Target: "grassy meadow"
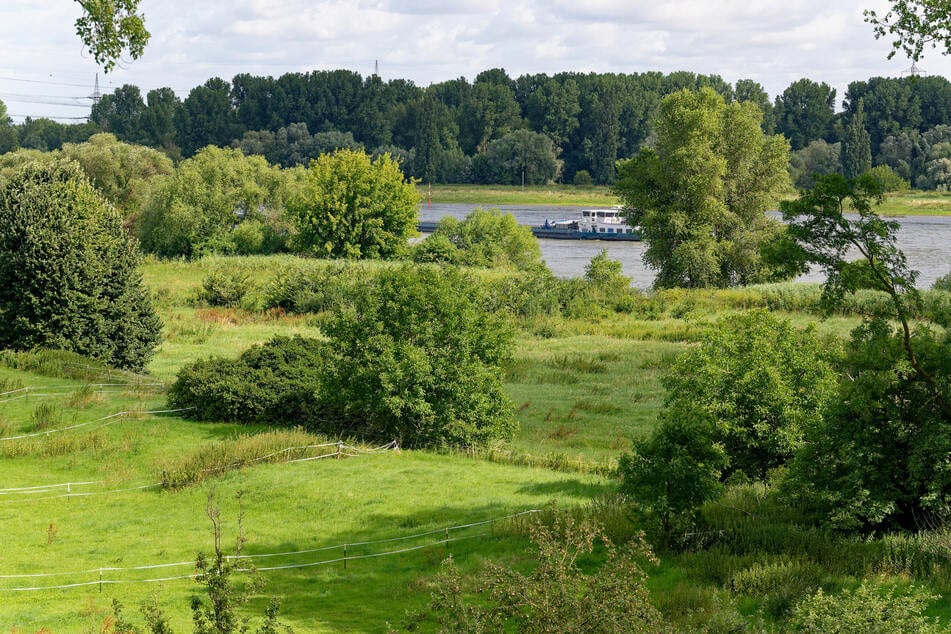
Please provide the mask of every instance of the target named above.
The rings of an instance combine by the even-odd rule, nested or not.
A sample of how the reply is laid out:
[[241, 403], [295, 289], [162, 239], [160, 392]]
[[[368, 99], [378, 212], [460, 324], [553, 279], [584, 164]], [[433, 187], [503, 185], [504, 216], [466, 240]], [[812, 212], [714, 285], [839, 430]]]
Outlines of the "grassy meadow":
[[[597, 508], [615, 535], [636, 530], [612, 496], [615, 486], [611, 473], [619, 455], [652, 429], [665, 395], [659, 376], [710, 320], [752, 307], [769, 307], [803, 326], [817, 321], [820, 334], [843, 338], [859, 319], [851, 314], [820, 320], [811, 309], [819, 296], [817, 287], [783, 285], [724, 291], [671, 291], [641, 297], [632, 311], [595, 318], [532, 318], [520, 324], [515, 357], [507, 368], [506, 389], [516, 407], [520, 430], [513, 441], [478, 454], [388, 450], [347, 440], [346, 457], [335, 457], [335, 441], [303, 432], [192, 422], [166, 410], [164, 388], [184, 364], [210, 355], [233, 356], [278, 334], [320, 335], [317, 316], [260, 310], [260, 297], [253, 293], [237, 308], [212, 308], [195, 301], [203, 279], [215, 268], [229, 267], [246, 272], [258, 289], [265, 288], [278, 269], [301, 265], [290, 257], [149, 261], [142, 270], [165, 324], [164, 339], [145, 376], [117, 373], [58, 356], [0, 355], [0, 509], [4, 536], [0, 565], [0, 627], [19, 632], [108, 632], [113, 598], [122, 602], [127, 619], [140, 623], [139, 605], [152, 600], [166, 611], [176, 631], [191, 631], [187, 598], [199, 589], [189, 577], [197, 551], [211, 551], [212, 533], [205, 506], [212, 490], [222, 509], [224, 543], [229, 550], [237, 535], [237, 493], [242, 492], [244, 551], [268, 582], [264, 592], [243, 609], [259, 615], [270, 595], [282, 598], [282, 620], [298, 632], [384, 632], [405, 622], [407, 612], [424, 607], [440, 562], [450, 553], [464, 572], [474, 571], [483, 561], [524, 562], [528, 515], [510, 516], [556, 503], [559, 508]], [[932, 602], [931, 614], [951, 617], [951, 576], [939, 550], [924, 538], [855, 540], [805, 526], [794, 510], [776, 506], [759, 484], [735, 486], [722, 504], [704, 507], [707, 536], [680, 553], [660, 553], [661, 564], [649, 570], [652, 600], [680, 630], [738, 631], [730, 623], [777, 631], [794, 601], [819, 588], [831, 591], [855, 587], [863, 577], [877, 576], [903, 588], [918, 583], [942, 598]]]

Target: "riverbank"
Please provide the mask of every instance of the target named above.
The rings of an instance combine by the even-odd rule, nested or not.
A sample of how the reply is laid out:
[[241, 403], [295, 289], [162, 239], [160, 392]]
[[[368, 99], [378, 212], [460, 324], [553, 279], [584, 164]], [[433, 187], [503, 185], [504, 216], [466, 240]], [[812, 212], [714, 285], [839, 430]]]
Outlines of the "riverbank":
[[[521, 205], [555, 207], [567, 206], [590, 207], [610, 207], [620, 203], [609, 186], [580, 187], [572, 185], [557, 184], [542, 186], [527, 186], [523, 188], [518, 186], [460, 185], [434, 185], [430, 186], [419, 184], [418, 189], [424, 200], [439, 204], [458, 204], [467, 203], [487, 206], [508, 205]], [[882, 216], [951, 216], [951, 192], [913, 191], [890, 193], [884, 203], [876, 209]]]

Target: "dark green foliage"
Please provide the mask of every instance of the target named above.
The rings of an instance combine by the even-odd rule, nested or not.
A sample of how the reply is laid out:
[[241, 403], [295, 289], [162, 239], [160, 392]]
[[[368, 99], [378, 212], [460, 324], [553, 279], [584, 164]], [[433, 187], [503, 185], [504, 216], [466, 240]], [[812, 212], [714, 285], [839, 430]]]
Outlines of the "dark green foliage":
[[370, 438], [400, 440], [403, 446], [449, 445], [453, 446], [481, 445], [498, 438], [509, 438], [515, 429], [514, 408], [502, 388], [503, 364], [511, 355], [512, 333], [510, 325], [487, 310], [480, 286], [455, 269], [405, 266], [381, 272], [374, 286], [361, 288], [354, 298], [353, 308], [332, 315], [325, 327], [331, 350], [322, 397], [344, 433]]
[[[944, 460], [951, 450], [950, 417], [943, 411], [930, 386], [909, 367], [903, 335], [882, 319], [871, 320], [854, 332], [842, 365], [843, 379], [825, 417], [808, 434], [808, 440], [795, 460], [789, 493], [822, 512], [832, 525], [850, 529], [891, 524], [915, 529], [951, 516], [951, 477]], [[917, 365], [936, 381], [942, 394], [951, 393], [951, 347], [944, 334], [937, 334], [922, 326], [911, 336]]]
[[845, 129], [841, 143], [841, 162], [843, 173], [847, 178], [855, 178], [863, 174], [872, 167], [871, 137], [866, 129], [863, 102], [860, 98], [856, 111], [852, 115]]
[[[951, 478], [944, 466], [951, 447], [951, 436], [946, 431], [951, 420], [951, 354], [951, 342], [945, 329], [910, 322], [923, 305], [914, 283], [918, 273], [908, 269], [904, 254], [895, 246], [897, 223], [882, 220], [873, 211], [870, 204], [881, 197], [880, 185], [867, 175], [856, 181], [833, 175], [820, 178], [813, 190], [802, 193], [798, 201], [783, 203], [783, 211], [790, 223], [790, 233], [806, 260], [820, 264], [829, 275], [823, 293], [829, 307], [860, 288], [875, 288], [888, 298], [852, 335], [842, 366], [838, 395], [796, 458], [790, 480], [790, 494], [817, 508], [831, 524], [847, 528], [864, 528], [895, 524], [909, 528], [951, 517]], [[858, 215], [855, 220], [844, 216], [845, 200]], [[864, 259], [855, 263], [845, 259], [853, 249]], [[947, 315], [938, 305], [930, 309], [942, 322]]]
[[328, 341], [280, 338], [248, 350], [236, 360], [210, 359], [183, 369], [168, 394], [173, 407], [192, 408], [197, 419], [303, 426], [330, 434], [389, 441], [397, 439], [405, 446], [482, 446], [491, 440], [510, 437], [514, 430], [513, 407], [502, 388], [503, 364], [511, 354], [512, 334], [510, 325], [490, 309], [480, 284], [453, 268], [402, 266], [355, 278], [324, 271], [325, 279], [348, 279], [348, 286], [308, 287], [313, 277], [294, 289], [284, 288], [293, 303], [307, 301], [312, 309], [330, 310], [323, 322]]
[[618, 471], [622, 481], [621, 491], [646, 510], [653, 519], [658, 522], [664, 539], [671, 540], [674, 529], [690, 527], [695, 511], [702, 503], [719, 496], [723, 489], [720, 478], [729, 461], [726, 453], [720, 445], [715, 443], [715, 430], [710, 420], [701, 411], [671, 407], [664, 412], [658, 426], [648, 439], [635, 441], [633, 451], [620, 457]]
[[550, 138], [545, 135], [527, 130], [517, 130], [490, 142], [485, 152], [477, 155], [473, 160], [473, 177], [476, 182], [509, 185], [537, 185], [550, 183], [556, 180], [560, 174], [561, 162], [557, 159], [558, 151]]
[[181, 370], [168, 392], [169, 406], [175, 408], [190, 408], [189, 416], [203, 421], [230, 421], [248, 424], [277, 424], [290, 427], [299, 426], [330, 431], [320, 417], [322, 407], [320, 402], [321, 378], [328, 354], [326, 342], [312, 339], [279, 337], [259, 346], [253, 347], [234, 360], [216, 358], [201, 360]]
[[[452, 559], [443, 562], [443, 571], [437, 579], [428, 612], [412, 619], [410, 629], [415, 631], [420, 623], [434, 622], [442, 632], [495, 632], [510, 631], [541, 634], [551, 632], [562, 632], [567, 634], [660, 632], [665, 630], [662, 616], [652, 605], [645, 585], [646, 575], [641, 566], [657, 562], [640, 534], [621, 546], [615, 546], [600, 526], [589, 520], [576, 520], [567, 514], [558, 514], [550, 527], [538, 522], [531, 527], [530, 534], [534, 546], [532, 571], [528, 574], [497, 564], [487, 564], [479, 574], [475, 589], [462, 578]], [[595, 571], [588, 573], [596, 556], [602, 562]]]
[[836, 91], [825, 83], [817, 83], [805, 77], [792, 83], [776, 98], [775, 109], [777, 120], [777, 131], [786, 136], [793, 150], [800, 150], [819, 138], [829, 140], [835, 111], [835, 101]]
[[712, 422], [712, 440], [722, 445], [730, 459], [729, 471], [741, 471], [752, 478], [763, 479], [770, 470], [785, 464], [802, 444], [803, 434], [817, 423], [834, 389], [835, 374], [829, 361], [834, 352], [811, 331], [797, 331], [786, 321], [781, 321], [763, 309], [722, 319], [701, 337], [700, 345], [687, 351], [661, 379], [668, 393], [665, 408]]
[[78, 164], [58, 162], [45, 165], [29, 164], [15, 173], [0, 189], [0, 347], [26, 350], [38, 347], [61, 348], [99, 359], [119, 368], [142, 369], [148, 361], [160, 337], [161, 323], [141, 282], [137, 244], [125, 233], [119, 213], [107, 204], [83, 176]]

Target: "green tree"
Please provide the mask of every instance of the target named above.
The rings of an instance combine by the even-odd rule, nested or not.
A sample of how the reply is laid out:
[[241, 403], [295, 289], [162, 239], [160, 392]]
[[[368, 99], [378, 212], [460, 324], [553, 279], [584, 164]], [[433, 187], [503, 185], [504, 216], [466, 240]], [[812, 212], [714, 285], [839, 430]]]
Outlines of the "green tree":
[[403, 446], [483, 446], [493, 440], [510, 438], [516, 428], [513, 405], [504, 392], [502, 364], [510, 358], [512, 350], [512, 326], [487, 308], [487, 300], [478, 282], [454, 268], [407, 265], [382, 271], [375, 284], [362, 287], [354, 298], [353, 308], [333, 313], [323, 328], [330, 342], [330, 357], [321, 395], [341, 434], [397, 441]]
[[178, 155], [175, 121], [178, 111], [182, 107], [182, 103], [171, 88], [151, 89], [146, 96], [146, 106], [141, 115], [141, 134], [144, 141], [147, 145], [160, 148], [172, 156]]
[[0, 155], [16, 150], [18, 146], [18, 137], [16, 128], [13, 127], [11, 118], [9, 116], [6, 104], [0, 101]]
[[891, 8], [885, 15], [880, 17], [875, 10], [865, 10], [865, 21], [873, 25], [876, 40], [882, 37], [891, 37], [893, 50], [887, 55], [890, 60], [899, 50], [914, 61], [920, 61], [926, 47], [936, 48], [943, 47], [942, 54], [951, 54], [951, 3], [947, 0], [893, 0]]
[[709, 420], [694, 410], [681, 412], [673, 408], [665, 411], [656, 428], [648, 438], [636, 440], [631, 452], [620, 457], [618, 471], [621, 478], [621, 491], [644, 509], [658, 523], [664, 539], [671, 539], [676, 528], [684, 528], [692, 525], [696, 509], [703, 503], [720, 495], [723, 489], [720, 479], [729, 462], [727, 455], [722, 447], [714, 442], [713, 427]]
[[762, 114], [756, 105], [748, 102], [728, 104], [709, 87], [695, 92], [683, 90], [663, 99], [655, 125], [656, 147], [642, 150], [638, 157], [619, 163], [619, 178], [614, 190], [624, 203], [630, 224], [639, 226], [647, 245], [644, 257], [646, 264], [658, 271], [655, 287], [720, 287], [761, 282], [789, 276], [793, 271], [768, 261], [763, 252], [782, 234], [783, 226], [764, 212], [788, 186], [788, 143], [780, 136], [764, 136], [760, 127]]
[[712, 440], [724, 447], [730, 462], [729, 472], [739, 470], [756, 479], [764, 479], [768, 471], [784, 465], [800, 447], [806, 430], [815, 426], [834, 391], [836, 376], [830, 363], [832, 354], [827, 343], [820, 340], [812, 330], [801, 331], [763, 309], [723, 319], [705, 331], [699, 345], [684, 353], [661, 378], [667, 393], [665, 407], [712, 423]]
[[[897, 223], [878, 218], [871, 206], [882, 199], [880, 183], [868, 174], [854, 181], [834, 174], [820, 178], [813, 189], [802, 193], [797, 201], [784, 202], [782, 207], [802, 258], [822, 266], [828, 276], [822, 296], [830, 308], [858, 289], [876, 289], [885, 299], [854, 332], [846, 349], [837, 396], [792, 463], [790, 494], [814, 506], [834, 525], [852, 529], [897, 524], [911, 529], [923, 521], [942, 521], [951, 515], [951, 477], [944, 458], [951, 452], [951, 435], [947, 431], [951, 416], [951, 343], [942, 321], [939, 328], [911, 321], [920, 311], [920, 299], [915, 288], [916, 272], [909, 269], [903, 253], [896, 246]], [[862, 258], [856, 262], [846, 259], [853, 251]], [[844, 216], [847, 208], [858, 214], [855, 219]]]
[[449, 216], [442, 219], [433, 234], [420, 245], [425, 249], [431, 248], [430, 242], [441, 243], [446, 240], [455, 247], [453, 254], [456, 263], [470, 266], [491, 267], [509, 267], [525, 270], [536, 270], [544, 267], [539, 243], [528, 227], [519, 225], [513, 214], [497, 210], [477, 208], [461, 221]]
[[144, 15], [137, 13], [139, 0], [74, 0], [83, 8], [83, 13], [75, 22], [77, 34], [92, 54], [95, 61], [107, 72], [112, 70], [126, 50], [134, 60], [142, 55], [150, 36], [144, 25]]
[[148, 362], [160, 338], [161, 325], [138, 273], [139, 255], [137, 246], [124, 231], [120, 214], [91, 186], [76, 163], [58, 162], [47, 164], [27, 164], [0, 187], [0, 347], [27, 350], [36, 347], [61, 348], [99, 359], [117, 367], [139, 370]]
[[208, 145], [223, 147], [230, 145], [233, 140], [241, 136], [244, 131], [238, 123], [230, 95], [230, 83], [216, 77], [210, 79], [200, 86], [193, 88], [176, 113], [176, 136], [185, 156], [192, 156], [200, 149]]
[[765, 134], [772, 135], [775, 131], [776, 125], [774, 107], [767, 93], [761, 84], [751, 79], [741, 79], [736, 82], [734, 93], [735, 93], [735, 100], [741, 102], [748, 101], [756, 104], [763, 113], [762, 128]]
[[243, 223], [255, 222], [262, 233], [262, 250], [266, 252], [282, 249], [285, 231], [280, 214], [285, 193], [285, 178], [280, 170], [267, 164], [263, 157], [246, 157], [238, 150], [209, 146], [180, 164], [174, 173], [151, 190], [138, 223], [137, 228], [144, 250], [165, 257], [195, 257], [208, 252], [235, 252], [237, 248], [233, 239], [234, 230]]
[[391, 257], [402, 249], [407, 238], [415, 233], [419, 196], [413, 183], [406, 181], [398, 163], [387, 154], [373, 160], [363, 151], [342, 150], [333, 155], [323, 155], [311, 163], [304, 192], [288, 203], [288, 210], [298, 227], [298, 245], [301, 250], [320, 257], [345, 258], [368, 258]]
[[473, 173], [478, 182], [493, 184], [516, 185], [522, 184], [535, 185], [551, 183], [559, 177], [562, 162], [557, 159], [557, 150], [548, 136], [527, 130], [515, 130], [498, 139], [491, 141], [483, 154], [477, 155], [473, 161]]
[[515, 98], [514, 90], [510, 85], [486, 81], [474, 83], [459, 112], [459, 140], [463, 150], [469, 154], [485, 151], [490, 140], [499, 138], [516, 129], [522, 127], [520, 108]]
[[93, 104], [90, 116], [90, 120], [100, 126], [103, 131], [111, 133], [121, 140], [131, 143], [140, 143], [143, 139], [141, 128], [141, 118], [146, 107], [138, 87], [126, 84], [116, 89], [113, 93], [104, 95], [100, 100]]
[[172, 162], [167, 156], [156, 150], [142, 146], [119, 142], [113, 134], [102, 133], [93, 136], [85, 143], [77, 144], [65, 143], [61, 154], [79, 163], [94, 186], [126, 216], [140, 212], [151, 186], [158, 177], [171, 174], [173, 170]]
[[820, 139], [830, 140], [834, 118], [836, 90], [824, 83], [817, 83], [805, 77], [792, 83], [776, 100], [775, 106], [777, 125], [776, 130], [789, 138], [792, 150], [799, 150], [815, 140]]
[[817, 175], [833, 173], [841, 173], [841, 143], [830, 144], [819, 138], [805, 147], [790, 154], [790, 175], [796, 188], [807, 189], [813, 186]]
[[844, 175], [849, 178], [856, 178], [870, 169], [872, 165], [871, 138], [865, 127], [863, 103], [860, 99], [855, 113], [851, 117], [845, 129], [841, 143], [841, 162]]

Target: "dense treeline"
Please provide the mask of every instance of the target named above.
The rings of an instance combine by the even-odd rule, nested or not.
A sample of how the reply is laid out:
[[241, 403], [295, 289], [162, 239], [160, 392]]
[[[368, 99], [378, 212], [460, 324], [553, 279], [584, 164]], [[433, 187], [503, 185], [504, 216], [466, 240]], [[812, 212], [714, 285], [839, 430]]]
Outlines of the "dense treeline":
[[[828, 85], [803, 78], [794, 82], [772, 101], [759, 82], [744, 78], [732, 85], [716, 75], [698, 75], [690, 72], [614, 74], [582, 73], [536, 74], [512, 78], [502, 69], [490, 69], [470, 81], [463, 77], [422, 87], [404, 79], [387, 80], [346, 70], [288, 73], [277, 78], [238, 74], [230, 82], [213, 77], [181, 99], [169, 87], [142, 94], [138, 86], [124, 85], [95, 104], [89, 124], [65, 125], [46, 119], [30, 119], [19, 125], [0, 125], [0, 152], [20, 147], [47, 150], [82, 141], [103, 130], [124, 141], [162, 149], [174, 159], [189, 157], [205, 146], [236, 147], [287, 167], [306, 163], [323, 153], [342, 147], [398, 156], [405, 172], [427, 182], [542, 183], [551, 181], [613, 183], [617, 159], [633, 156], [651, 138], [653, 117], [662, 98], [683, 88], [711, 87], [727, 101], [755, 102], [763, 112], [763, 131], [786, 135], [793, 151], [793, 173], [799, 186], [808, 186], [811, 172], [830, 167], [848, 175], [868, 157], [872, 165], [886, 164], [908, 182], [922, 188], [946, 188], [951, 182], [951, 82], [942, 77], [873, 78], [851, 83], [844, 96], [842, 112], [836, 112], [836, 91]], [[857, 121], [868, 135], [856, 134]]]

